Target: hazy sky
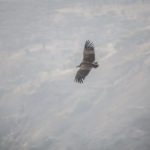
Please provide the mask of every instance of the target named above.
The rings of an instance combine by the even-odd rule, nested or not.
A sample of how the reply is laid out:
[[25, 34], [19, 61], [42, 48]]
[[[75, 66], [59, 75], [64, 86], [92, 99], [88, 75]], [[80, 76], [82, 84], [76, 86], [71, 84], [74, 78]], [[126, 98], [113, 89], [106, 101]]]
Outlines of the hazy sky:
[[[149, 92], [150, 86], [150, 6], [149, 0], [88, 0], [84, 1], [74, 0], [36, 0], [31, 1], [25, 0], [0, 0], [0, 105], [0, 150], [100, 150], [150, 150], [150, 96]], [[74, 80], [77, 70], [76, 66], [81, 63], [83, 56], [83, 50], [86, 39], [91, 41], [95, 44], [96, 60], [100, 65], [98, 69], [93, 69], [85, 79], [83, 84], [74, 83]]]

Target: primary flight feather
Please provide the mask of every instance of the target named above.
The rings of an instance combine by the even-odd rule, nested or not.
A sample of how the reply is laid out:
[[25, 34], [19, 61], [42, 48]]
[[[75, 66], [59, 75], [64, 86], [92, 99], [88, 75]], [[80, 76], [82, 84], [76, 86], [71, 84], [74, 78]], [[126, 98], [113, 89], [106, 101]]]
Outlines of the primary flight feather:
[[95, 61], [95, 54], [94, 47], [93, 43], [88, 40], [89, 41], [86, 41], [83, 54], [83, 59], [82, 63], [78, 66], [76, 67], [80, 67], [80, 68], [77, 73], [75, 77], [75, 80], [74, 81], [81, 83], [83, 83], [83, 81], [88, 74], [92, 68], [97, 68], [99, 66], [97, 62], [93, 62]]

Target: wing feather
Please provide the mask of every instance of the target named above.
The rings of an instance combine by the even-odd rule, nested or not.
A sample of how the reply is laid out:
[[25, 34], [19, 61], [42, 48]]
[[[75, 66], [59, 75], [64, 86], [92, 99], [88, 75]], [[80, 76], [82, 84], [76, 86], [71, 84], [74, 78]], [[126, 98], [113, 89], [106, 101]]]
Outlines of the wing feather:
[[94, 44], [88, 40], [89, 41], [86, 41], [83, 54], [83, 62], [94, 62], [95, 61], [95, 57]]
[[92, 68], [92, 65], [88, 64], [82, 64], [75, 77], [75, 81], [81, 83], [83, 83], [83, 81], [88, 74]]

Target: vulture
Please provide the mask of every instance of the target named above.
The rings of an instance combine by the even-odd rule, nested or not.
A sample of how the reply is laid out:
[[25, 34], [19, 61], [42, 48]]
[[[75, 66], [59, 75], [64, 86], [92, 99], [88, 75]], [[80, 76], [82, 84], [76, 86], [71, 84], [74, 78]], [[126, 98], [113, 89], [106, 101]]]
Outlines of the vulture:
[[88, 40], [88, 41], [85, 42], [85, 44], [83, 54], [83, 59], [82, 63], [78, 66], [76, 66], [81, 68], [77, 71], [75, 78], [74, 82], [75, 81], [79, 83], [83, 83], [83, 81], [88, 74], [92, 68], [96, 68], [100, 65], [96, 62], [94, 62], [95, 60], [95, 54], [94, 47], [93, 43]]

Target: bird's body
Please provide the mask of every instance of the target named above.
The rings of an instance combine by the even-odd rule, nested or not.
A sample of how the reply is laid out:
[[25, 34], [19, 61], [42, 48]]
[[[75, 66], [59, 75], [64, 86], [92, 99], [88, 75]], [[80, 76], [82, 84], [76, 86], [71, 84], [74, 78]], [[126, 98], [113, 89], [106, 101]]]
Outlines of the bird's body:
[[97, 62], [93, 62], [95, 61], [95, 53], [93, 43], [88, 40], [89, 41], [86, 41], [83, 54], [83, 59], [82, 63], [78, 66], [76, 67], [80, 67], [80, 68], [77, 73], [75, 77], [75, 81], [81, 83], [83, 83], [83, 81], [88, 74], [92, 68], [97, 68], [99, 66]]

